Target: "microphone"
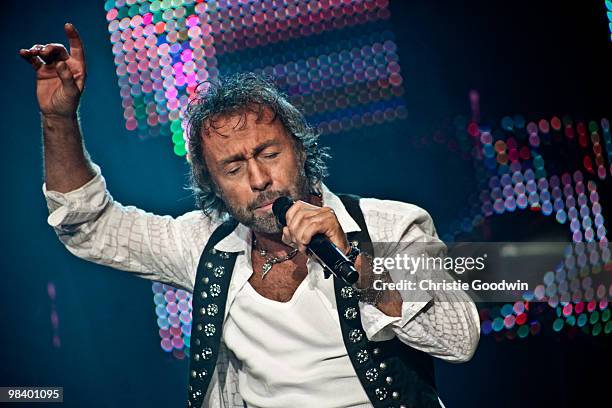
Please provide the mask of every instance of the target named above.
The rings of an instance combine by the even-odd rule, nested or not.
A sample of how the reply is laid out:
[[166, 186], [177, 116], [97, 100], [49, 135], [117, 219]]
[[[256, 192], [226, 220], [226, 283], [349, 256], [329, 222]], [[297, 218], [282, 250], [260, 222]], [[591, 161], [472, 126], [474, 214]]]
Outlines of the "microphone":
[[[310, 255], [323, 266], [326, 279], [332, 274], [337, 278], [341, 279], [348, 284], [354, 284], [359, 279], [359, 274], [352, 263], [343, 252], [338, 249], [325, 235], [319, 233], [314, 235], [307, 247], [307, 253]], [[280, 197], [273, 202], [272, 210], [277, 220], [282, 226], [286, 226], [286, 211], [295, 203], [289, 197]]]

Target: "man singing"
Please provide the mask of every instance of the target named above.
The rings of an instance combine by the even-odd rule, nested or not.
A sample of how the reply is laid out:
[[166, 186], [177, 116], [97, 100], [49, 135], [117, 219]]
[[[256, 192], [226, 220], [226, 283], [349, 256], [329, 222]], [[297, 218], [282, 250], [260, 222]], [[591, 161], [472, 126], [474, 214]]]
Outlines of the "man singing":
[[[191, 337], [188, 400], [189, 407], [443, 407], [436, 390], [432, 356], [453, 362], [469, 361], [479, 341], [478, 313], [472, 301], [463, 292], [417, 291], [404, 298], [396, 291], [373, 291], [372, 255], [372, 242], [440, 242], [429, 214], [421, 208], [400, 202], [333, 194], [323, 183], [328, 155], [317, 143], [317, 133], [305, 123], [304, 117], [270, 82], [251, 74], [238, 75], [200, 90], [187, 109], [187, 126], [192, 186], [199, 209], [176, 218], [155, 215], [112, 200], [98, 166], [91, 161], [82, 141], [77, 112], [86, 77], [83, 47], [75, 27], [65, 24], [71, 53], [60, 44], [36, 45], [19, 53], [36, 69], [36, 91], [42, 119], [44, 142], [45, 195], [50, 213], [48, 221], [71, 254], [192, 292], [193, 322]], [[326, 278], [322, 266], [308, 255], [307, 246], [315, 234], [322, 234], [351, 260], [361, 276], [353, 286], [335, 277]], [[286, 226], [279, 225], [272, 211], [272, 202], [283, 195], [296, 201], [286, 213]]]

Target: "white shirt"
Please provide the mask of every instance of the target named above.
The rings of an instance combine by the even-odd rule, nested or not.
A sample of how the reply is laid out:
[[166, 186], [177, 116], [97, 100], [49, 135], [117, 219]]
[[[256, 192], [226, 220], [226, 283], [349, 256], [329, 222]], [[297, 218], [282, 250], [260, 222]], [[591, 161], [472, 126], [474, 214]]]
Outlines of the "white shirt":
[[[194, 286], [199, 259], [207, 241], [221, 221], [207, 217], [199, 209], [175, 218], [152, 214], [132, 206], [126, 206], [114, 200], [107, 190], [105, 181], [98, 166], [94, 165], [97, 175], [79, 189], [66, 193], [43, 190], [50, 215], [47, 220], [69, 251], [79, 257], [96, 263], [131, 272], [140, 277], [165, 283], [191, 292]], [[465, 293], [457, 292], [437, 292], [414, 291], [411, 299], [404, 299], [401, 317], [389, 317], [372, 305], [359, 303], [363, 328], [371, 341], [382, 341], [395, 337], [414, 348], [450, 362], [461, 362], [469, 360], [475, 351], [479, 338], [479, 317], [474, 304]], [[430, 214], [415, 205], [394, 201], [362, 198], [360, 204], [372, 242], [439, 241]], [[222, 407], [244, 407], [238, 388], [238, 373], [241, 368], [241, 361], [223, 343], [203, 406]], [[225, 313], [226, 319], [239, 292], [247, 282], [252, 273], [249, 257], [251, 230], [240, 223], [234, 231], [215, 245], [216, 249], [228, 252], [239, 252], [228, 292]], [[343, 230], [347, 233], [360, 230], [356, 222], [351, 218], [341, 201], [323, 185], [323, 205], [333, 209]], [[337, 313], [334, 293], [324, 293], [331, 314]], [[308, 279], [324, 279], [320, 274], [312, 273], [310, 262]], [[332, 400], [327, 406], [335, 406]]]
[[[247, 282], [238, 293], [226, 320], [223, 331], [223, 341], [243, 364], [238, 374], [240, 394], [249, 407], [285, 408], [290, 407], [326, 407], [333, 401], [334, 406], [368, 408], [372, 406], [356, 375], [344, 344], [337, 314], [328, 305], [322, 291], [333, 292], [333, 279], [318, 280], [315, 287], [311, 279], [304, 279], [288, 302], [279, 302], [263, 297]], [[315, 264], [309, 273], [323, 274], [322, 268]]]

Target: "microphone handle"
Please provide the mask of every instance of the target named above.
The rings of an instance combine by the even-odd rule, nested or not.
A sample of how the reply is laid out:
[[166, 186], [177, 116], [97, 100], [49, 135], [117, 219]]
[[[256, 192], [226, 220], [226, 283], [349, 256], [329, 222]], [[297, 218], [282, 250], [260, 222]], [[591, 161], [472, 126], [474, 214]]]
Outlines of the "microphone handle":
[[334, 276], [343, 280], [348, 284], [354, 284], [359, 279], [359, 274], [350, 260], [334, 245], [322, 234], [315, 234], [308, 245], [308, 253], [326, 269], [326, 273], [331, 272]]

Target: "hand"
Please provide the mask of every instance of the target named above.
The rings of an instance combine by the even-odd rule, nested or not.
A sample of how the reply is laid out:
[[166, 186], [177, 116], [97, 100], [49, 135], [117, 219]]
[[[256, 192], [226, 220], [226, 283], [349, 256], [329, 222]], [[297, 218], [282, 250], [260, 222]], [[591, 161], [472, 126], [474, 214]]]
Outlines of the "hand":
[[306, 252], [306, 247], [310, 242], [312, 237], [316, 234], [320, 233], [324, 235], [344, 253], [348, 253], [350, 249], [346, 235], [342, 229], [333, 210], [328, 207], [320, 207], [301, 201], [296, 201], [289, 209], [286, 214], [287, 225], [283, 229], [282, 241], [286, 244], [297, 248], [302, 252]]
[[43, 45], [37, 44], [27, 50], [22, 48], [18, 53], [30, 63], [36, 72], [36, 91], [41, 113], [46, 116], [75, 117], [80, 97], [83, 91], [86, 75], [86, 70], [83, 46], [76, 28], [68, 22], [64, 27], [70, 46], [70, 55], [62, 44], [54, 43]]

